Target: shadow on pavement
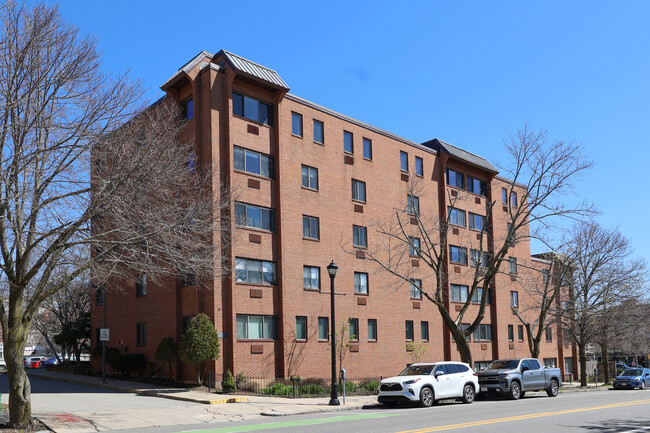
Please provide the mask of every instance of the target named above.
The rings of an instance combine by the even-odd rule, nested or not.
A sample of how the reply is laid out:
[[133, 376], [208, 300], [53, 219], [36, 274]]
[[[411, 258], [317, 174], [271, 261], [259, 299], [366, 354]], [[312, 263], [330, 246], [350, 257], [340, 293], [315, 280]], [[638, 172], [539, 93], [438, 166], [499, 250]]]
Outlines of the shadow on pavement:
[[[617, 432], [644, 431], [649, 430], [650, 422], [650, 418], [644, 418], [640, 419], [628, 420], [618, 419], [606, 420], [602, 421], [597, 424], [585, 424], [578, 427], [580, 428], [589, 431], [610, 433]], [[570, 426], [571, 430], [575, 428], [575, 426]]]

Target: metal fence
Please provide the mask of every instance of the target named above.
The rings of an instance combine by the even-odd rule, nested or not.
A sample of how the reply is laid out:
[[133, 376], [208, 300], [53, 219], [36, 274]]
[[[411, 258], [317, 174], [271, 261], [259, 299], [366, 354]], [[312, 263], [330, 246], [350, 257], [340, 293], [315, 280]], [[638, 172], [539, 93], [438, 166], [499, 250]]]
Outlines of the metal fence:
[[[291, 398], [325, 397], [331, 394], [331, 383], [330, 379], [293, 377], [287, 379], [277, 378], [265, 378], [249, 376], [240, 373], [234, 376], [237, 394], [266, 396], [273, 396]], [[372, 378], [348, 378], [344, 383], [346, 395], [372, 395], [376, 393], [381, 378], [374, 377]], [[222, 392], [222, 377], [209, 374], [207, 387], [214, 389], [218, 392]], [[338, 390], [339, 395], [343, 395], [343, 382], [339, 382]]]

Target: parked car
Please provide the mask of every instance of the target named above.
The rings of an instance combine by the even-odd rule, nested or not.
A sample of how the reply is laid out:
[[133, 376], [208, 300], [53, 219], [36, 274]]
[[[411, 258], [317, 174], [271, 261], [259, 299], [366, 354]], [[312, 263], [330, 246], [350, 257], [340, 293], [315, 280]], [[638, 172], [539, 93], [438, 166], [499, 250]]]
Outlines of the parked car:
[[486, 369], [479, 372], [478, 377], [481, 395], [504, 395], [515, 400], [524, 396], [525, 392], [545, 390], [548, 396], [553, 397], [557, 396], [562, 383], [560, 369], [543, 367], [537, 359], [529, 358], [513, 359], [495, 360], [488, 365]]
[[60, 363], [56, 357], [52, 357], [43, 361], [44, 365], [56, 365]]
[[440, 400], [453, 398], [462, 399], [463, 403], [470, 403], [474, 401], [479, 384], [475, 372], [469, 365], [464, 363], [447, 361], [435, 363], [418, 363], [410, 365], [397, 376], [381, 380], [378, 392], [378, 401], [387, 406], [393, 406], [399, 403], [419, 402], [421, 406], [428, 407], [434, 405]]
[[616, 369], [619, 370], [624, 370], [632, 368], [635, 368], [624, 363], [619, 363], [621, 362], [617, 363], [616, 364]]
[[650, 369], [642, 368], [629, 368], [624, 370], [621, 374], [617, 376], [613, 382], [614, 389], [629, 388], [639, 388], [641, 391], [650, 385]]
[[47, 359], [47, 357], [43, 356], [30, 356], [24, 358], [24, 367], [27, 368], [39, 368], [41, 363], [41, 361], [43, 361]]

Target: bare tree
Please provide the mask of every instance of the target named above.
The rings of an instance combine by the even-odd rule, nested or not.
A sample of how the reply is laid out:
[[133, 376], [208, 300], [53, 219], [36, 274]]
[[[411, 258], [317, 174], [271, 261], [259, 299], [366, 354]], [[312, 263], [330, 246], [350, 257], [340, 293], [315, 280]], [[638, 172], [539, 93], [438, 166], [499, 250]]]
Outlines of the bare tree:
[[[57, 7], [38, 5], [30, 9], [9, 0], [0, 11], [2, 37], [0, 45], [0, 141], [3, 149], [0, 174], [0, 315], [9, 380], [10, 423], [23, 428], [31, 422], [30, 386], [22, 361], [27, 335], [34, 318], [45, 301], [85, 273], [90, 272], [94, 279], [107, 278], [116, 272], [125, 275], [147, 272], [148, 279], [184, 271], [198, 276], [208, 275], [219, 261], [212, 252], [215, 245], [228, 240], [227, 234], [219, 231], [222, 223], [213, 218], [227, 202], [225, 195], [210, 191], [211, 166], [187, 161], [192, 143], [181, 143], [178, 138], [183, 125], [176, 105], [169, 99], [143, 110], [141, 86], [124, 76], [113, 76], [102, 72], [100, 56], [93, 38], [80, 36], [78, 29], [65, 23]], [[91, 251], [86, 255], [77, 254], [81, 250]]]
[[[77, 279], [66, 286], [48, 298], [43, 302], [38, 314], [34, 317], [33, 326], [42, 336], [48, 346], [59, 362], [62, 362], [59, 353], [65, 355], [63, 346], [59, 351], [54, 344], [54, 337], [61, 333], [66, 325], [81, 321], [83, 315], [90, 313], [90, 303], [91, 291], [88, 286], [88, 280]], [[87, 341], [79, 341], [77, 345], [77, 350], [73, 350], [76, 354], [76, 359], [79, 360], [80, 347], [87, 343]]]
[[[518, 196], [518, 200], [508, 207], [505, 221], [508, 226], [507, 235], [501, 239], [494, 237], [492, 244], [484, 240], [490, 232], [489, 222], [493, 217], [496, 200], [485, 200], [486, 223], [482, 225], [480, 233], [472, 243], [469, 260], [474, 269], [467, 295], [459, 311], [450, 311], [447, 288], [449, 281], [448, 238], [451, 230], [450, 221], [455, 204], [470, 197], [462, 192], [454, 197], [449, 189], [445, 189], [449, 205], [445, 217], [423, 216], [413, 205], [411, 197], [417, 197], [419, 187], [417, 181], [411, 182], [408, 201], [405, 207], [395, 210], [395, 219], [387, 222], [378, 222], [377, 229], [380, 239], [375, 249], [367, 252], [367, 258], [375, 262], [382, 268], [410, 284], [413, 280], [410, 264], [409, 251], [415, 250], [432, 275], [418, 289], [424, 297], [436, 306], [446, 327], [450, 332], [463, 361], [472, 365], [471, 350], [466, 338], [478, 329], [485, 315], [486, 304], [496, 276], [508, 262], [508, 252], [516, 244], [532, 237], [539, 237], [541, 232], [529, 230], [530, 224], [542, 228], [551, 228], [558, 217], [579, 217], [593, 214], [593, 209], [589, 204], [581, 203], [571, 206], [565, 205], [561, 199], [563, 195], [571, 192], [573, 183], [577, 176], [593, 164], [583, 156], [581, 146], [561, 141], [549, 141], [545, 131], [530, 131], [527, 126], [505, 141], [505, 151], [510, 160], [502, 172], [508, 176], [507, 187], [508, 197]], [[470, 315], [468, 310], [472, 302], [480, 304], [478, 310]], [[495, 219], [503, 219], [500, 213]], [[416, 225], [409, 224], [415, 218]], [[415, 239], [421, 240], [418, 246]]]
[[571, 278], [568, 282], [568, 300], [565, 304], [562, 313], [562, 320], [564, 332], [577, 343], [579, 357], [581, 386], [587, 386], [586, 355], [586, 345], [596, 342], [599, 328], [599, 321], [610, 312], [612, 305], [637, 296], [640, 288], [644, 288], [645, 261], [632, 258], [632, 249], [628, 240], [618, 230], [608, 230], [595, 223], [583, 223], [576, 225], [564, 248], [571, 272]]
[[565, 262], [565, 258], [552, 253], [542, 254], [544, 261], [538, 266], [531, 266], [518, 281], [521, 287], [528, 296], [526, 302], [520, 302], [519, 307], [512, 306], [511, 310], [525, 328], [530, 355], [534, 358], [539, 358], [540, 344], [546, 330], [558, 322], [560, 318], [560, 305], [563, 285], [569, 276], [569, 270]]

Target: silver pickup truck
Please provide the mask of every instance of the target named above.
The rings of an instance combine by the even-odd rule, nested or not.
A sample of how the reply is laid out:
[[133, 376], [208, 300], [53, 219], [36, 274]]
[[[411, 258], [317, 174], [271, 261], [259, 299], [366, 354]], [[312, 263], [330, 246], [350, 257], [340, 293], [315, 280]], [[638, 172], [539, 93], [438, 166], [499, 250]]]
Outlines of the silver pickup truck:
[[553, 397], [557, 396], [559, 388], [562, 384], [561, 377], [561, 372], [559, 368], [550, 368], [542, 367], [539, 360], [531, 358], [509, 359], [491, 361], [486, 369], [477, 373], [480, 390], [480, 396], [491, 395], [504, 395], [515, 400], [523, 397], [525, 392], [545, 390], [548, 396]]

